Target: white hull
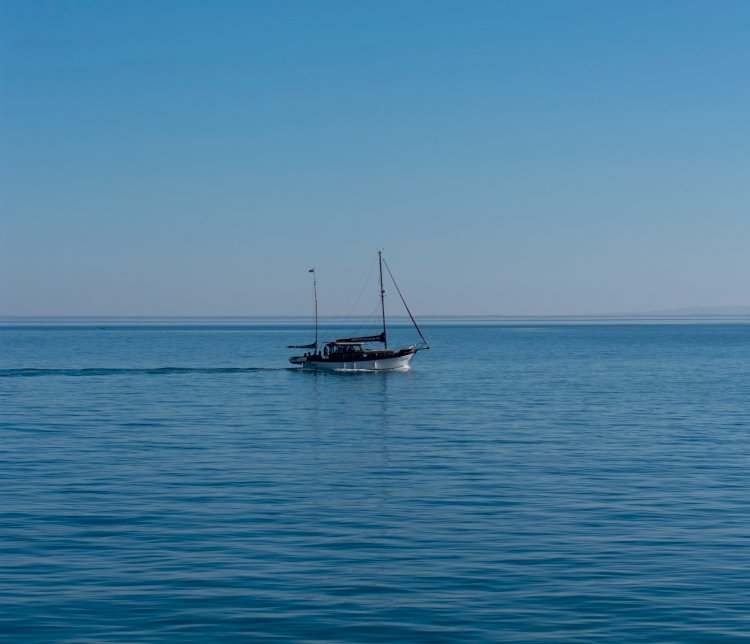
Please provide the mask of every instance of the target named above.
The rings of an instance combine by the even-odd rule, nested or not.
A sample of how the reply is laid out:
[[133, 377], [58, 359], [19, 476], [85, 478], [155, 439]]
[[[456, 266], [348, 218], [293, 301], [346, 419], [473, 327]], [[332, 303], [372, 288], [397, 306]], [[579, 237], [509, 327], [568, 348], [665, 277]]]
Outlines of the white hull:
[[409, 363], [416, 353], [411, 353], [406, 355], [372, 360], [359, 360], [347, 362], [336, 361], [306, 360], [302, 363], [303, 368], [311, 369], [333, 371], [382, 371], [403, 369], [401, 370], [409, 369]]

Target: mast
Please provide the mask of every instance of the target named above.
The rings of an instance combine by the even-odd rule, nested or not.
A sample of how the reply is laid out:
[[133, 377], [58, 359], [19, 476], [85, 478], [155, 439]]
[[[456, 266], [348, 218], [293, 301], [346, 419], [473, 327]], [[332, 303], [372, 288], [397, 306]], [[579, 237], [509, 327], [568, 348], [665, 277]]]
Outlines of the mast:
[[314, 304], [315, 331], [315, 349], [317, 352], [318, 342], [318, 306], [317, 295], [316, 276], [315, 267], [309, 271], [313, 273]]
[[378, 250], [379, 262], [380, 289], [381, 307], [383, 330], [383, 337], [384, 349], [387, 349], [387, 340], [386, 329], [385, 314], [384, 301], [385, 291], [383, 287], [383, 268], [382, 251]]

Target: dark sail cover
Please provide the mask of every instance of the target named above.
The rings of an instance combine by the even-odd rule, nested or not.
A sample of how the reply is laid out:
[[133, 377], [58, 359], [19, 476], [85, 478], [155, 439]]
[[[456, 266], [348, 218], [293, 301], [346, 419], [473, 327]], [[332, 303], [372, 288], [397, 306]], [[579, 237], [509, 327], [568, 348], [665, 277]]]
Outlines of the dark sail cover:
[[304, 349], [313, 349], [317, 347], [317, 343], [310, 343], [312, 344], [300, 345], [287, 345], [287, 348]]
[[386, 343], [386, 335], [385, 331], [378, 335], [370, 336], [366, 336], [347, 338], [339, 339], [335, 341], [337, 342], [377, 342]]

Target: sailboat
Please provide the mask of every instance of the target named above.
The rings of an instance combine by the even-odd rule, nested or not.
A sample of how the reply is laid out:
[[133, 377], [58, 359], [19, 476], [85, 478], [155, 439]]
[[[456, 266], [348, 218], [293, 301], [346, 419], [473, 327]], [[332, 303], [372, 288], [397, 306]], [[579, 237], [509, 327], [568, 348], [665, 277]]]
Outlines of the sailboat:
[[[312, 369], [339, 371], [378, 371], [402, 369], [408, 369], [411, 361], [418, 351], [429, 349], [429, 345], [406, 303], [386, 261], [382, 258], [382, 251], [378, 251], [379, 276], [382, 331], [376, 335], [343, 338], [328, 342], [319, 351], [317, 285], [315, 269], [309, 269], [313, 276], [315, 339], [313, 343], [302, 345], [288, 345], [288, 348], [311, 350], [303, 355], [291, 356], [288, 360], [293, 364]], [[383, 269], [384, 265], [418, 334], [421, 339], [421, 343], [397, 349], [388, 349], [385, 307], [385, 290], [383, 284]], [[381, 343], [384, 347], [375, 349], [367, 347], [365, 343]]]

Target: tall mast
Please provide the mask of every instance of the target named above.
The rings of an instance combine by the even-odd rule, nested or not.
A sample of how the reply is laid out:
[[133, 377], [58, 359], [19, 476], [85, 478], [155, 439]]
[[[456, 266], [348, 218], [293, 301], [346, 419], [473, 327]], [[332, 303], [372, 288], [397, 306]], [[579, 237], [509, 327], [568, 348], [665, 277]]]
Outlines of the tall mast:
[[387, 349], [387, 340], [386, 329], [385, 314], [384, 301], [385, 291], [383, 285], [382, 251], [378, 251], [379, 261], [380, 289], [381, 307], [383, 330], [383, 336], [384, 348]]

